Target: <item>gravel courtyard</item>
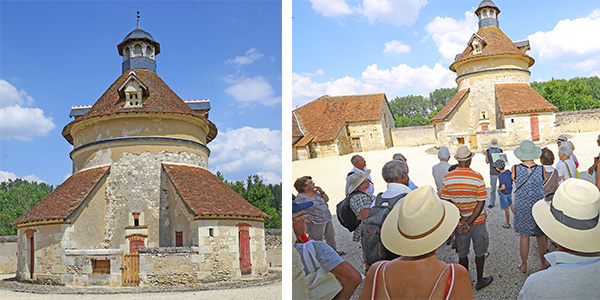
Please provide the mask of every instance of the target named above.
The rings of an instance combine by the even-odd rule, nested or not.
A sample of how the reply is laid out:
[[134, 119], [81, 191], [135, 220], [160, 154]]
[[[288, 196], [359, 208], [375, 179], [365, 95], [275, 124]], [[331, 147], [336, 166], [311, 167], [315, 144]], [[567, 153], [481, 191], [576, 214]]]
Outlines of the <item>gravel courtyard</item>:
[[[494, 283], [479, 291], [473, 290], [475, 299], [516, 299], [520, 289], [529, 274], [536, 272], [540, 269], [535, 238], [531, 238], [527, 274], [523, 274], [516, 268], [520, 260], [519, 253], [519, 235], [512, 229], [501, 228], [505, 218], [498, 201], [496, 206], [488, 210], [487, 228], [490, 240], [489, 251], [490, 255], [485, 263], [484, 276], [494, 275]], [[372, 170], [372, 176], [375, 187], [375, 194], [385, 191], [387, 185], [381, 176], [381, 167], [391, 159], [393, 154], [400, 152], [407, 157], [410, 177], [418, 186], [435, 185], [431, 172], [431, 167], [439, 162], [432, 144], [410, 148], [392, 148], [385, 150], [360, 153], [367, 160], [367, 168]], [[292, 162], [292, 183], [297, 178], [304, 175], [311, 175], [316, 185], [322, 187], [330, 197], [329, 208], [335, 214], [335, 205], [344, 198], [345, 176], [351, 168], [350, 159], [353, 154], [341, 156]], [[566, 134], [576, 147], [575, 153], [580, 163], [579, 171], [582, 179], [593, 180], [587, 173], [587, 169], [600, 150], [596, 144], [597, 132]], [[352, 234], [340, 225], [334, 215], [334, 225], [338, 249], [348, 252], [343, 257], [363, 274], [364, 270], [359, 244], [351, 241]], [[487, 186], [489, 186], [489, 168], [485, 163], [485, 158], [479, 150], [473, 160], [471, 167], [483, 175]], [[438, 248], [437, 258], [449, 263], [458, 263], [455, 251], [445, 244]], [[476, 280], [474, 257], [472, 250], [469, 257], [469, 272], [474, 286]], [[510, 166], [520, 162], [513, 154], [513, 148], [502, 147], [508, 156]], [[549, 143], [548, 147], [555, 155], [555, 164], [557, 159], [557, 143]], [[362, 284], [354, 294], [352, 299], [357, 299]], [[548, 251], [555, 251], [556, 247], [550, 246]], [[455, 160], [451, 157], [450, 164], [455, 164]], [[513, 219], [511, 212], [511, 224]]]

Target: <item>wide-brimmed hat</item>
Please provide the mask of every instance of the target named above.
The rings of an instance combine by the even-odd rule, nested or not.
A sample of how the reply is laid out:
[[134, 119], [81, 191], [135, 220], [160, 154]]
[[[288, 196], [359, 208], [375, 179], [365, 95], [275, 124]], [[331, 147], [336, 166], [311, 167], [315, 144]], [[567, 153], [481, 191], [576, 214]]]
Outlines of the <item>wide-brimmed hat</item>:
[[363, 173], [361, 172], [356, 172], [351, 174], [348, 178], [348, 182], [350, 183], [350, 188], [349, 193], [353, 192], [361, 184], [366, 180], [367, 180], [372, 170], [368, 169]]
[[574, 145], [571, 141], [567, 141], [566, 143], [569, 148], [573, 151], [575, 150], [575, 146]]
[[495, 138], [492, 138], [491, 142], [487, 143], [487, 146], [491, 148], [498, 148], [503, 145], [501, 144], [503, 143], [497, 142], [499, 141]]
[[528, 161], [532, 160], [537, 159], [541, 156], [542, 152], [541, 148], [535, 145], [532, 141], [528, 140], [524, 140], [520, 145], [519, 147], [514, 150], [514, 153], [517, 158], [523, 161]]
[[404, 256], [419, 256], [430, 252], [436, 249], [446, 241], [458, 224], [459, 216], [459, 211], [457, 207], [450, 202], [440, 200], [435, 191], [431, 186], [424, 186], [410, 192], [400, 203], [396, 205], [388, 215], [383, 224], [381, 231], [381, 239], [385, 247], [392, 252]]
[[297, 212], [301, 211], [310, 207], [314, 204], [312, 201], [308, 201], [300, 203], [293, 201], [292, 207], [293, 209], [293, 213], [297, 213]]
[[462, 146], [457, 149], [457, 154], [456, 152], [455, 159], [458, 161], [465, 161], [473, 157], [474, 155], [468, 148], [467, 146]]
[[568, 139], [565, 135], [561, 135], [557, 138], [556, 142], [558, 142], [563, 143], [567, 141]]
[[587, 253], [596, 252], [600, 251], [600, 225], [599, 221], [600, 207], [600, 193], [597, 187], [593, 184], [582, 179], [570, 178], [561, 184], [554, 195], [552, 202], [542, 201], [535, 203], [532, 209], [532, 213], [535, 220], [544, 233], [558, 244], [571, 250]]

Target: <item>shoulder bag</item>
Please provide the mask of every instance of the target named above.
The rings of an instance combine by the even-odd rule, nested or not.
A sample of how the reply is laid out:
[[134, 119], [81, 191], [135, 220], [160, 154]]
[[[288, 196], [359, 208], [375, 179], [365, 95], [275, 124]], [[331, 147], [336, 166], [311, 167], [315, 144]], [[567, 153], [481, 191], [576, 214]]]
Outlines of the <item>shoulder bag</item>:
[[312, 300], [331, 300], [343, 289], [341, 284], [334, 274], [324, 270], [320, 264], [316, 256], [313, 242], [312, 240], [303, 244], [303, 254], [304, 260], [308, 269], [308, 274], [306, 277], [310, 291], [309, 298]]

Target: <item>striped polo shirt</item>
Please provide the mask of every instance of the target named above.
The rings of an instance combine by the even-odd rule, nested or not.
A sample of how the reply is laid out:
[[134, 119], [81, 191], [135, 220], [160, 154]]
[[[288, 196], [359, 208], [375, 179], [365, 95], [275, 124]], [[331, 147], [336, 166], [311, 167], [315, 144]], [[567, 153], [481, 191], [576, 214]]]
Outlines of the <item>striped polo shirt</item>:
[[[457, 167], [454, 171], [450, 172], [444, 176], [441, 192], [441, 198], [452, 201], [458, 208], [462, 216], [470, 216], [473, 212], [479, 200], [485, 202], [487, 199], [487, 193], [483, 177], [479, 173], [474, 171], [470, 168]], [[484, 207], [474, 223], [475, 225], [484, 223], [487, 215]], [[463, 226], [459, 222], [458, 227]]]

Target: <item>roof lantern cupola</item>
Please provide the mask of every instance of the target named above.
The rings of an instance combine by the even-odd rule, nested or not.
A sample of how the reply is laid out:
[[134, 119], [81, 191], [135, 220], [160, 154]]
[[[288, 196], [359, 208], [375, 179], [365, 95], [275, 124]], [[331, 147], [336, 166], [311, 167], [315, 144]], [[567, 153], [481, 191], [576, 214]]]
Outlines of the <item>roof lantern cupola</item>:
[[500, 9], [490, 0], [483, 0], [475, 11], [475, 13], [479, 19], [479, 28], [490, 26], [495, 27], [499, 27], [498, 14], [500, 13]]
[[147, 32], [140, 28], [140, 16], [138, 10], [137, 15], [137, 28], [130, 32], [117, 47], [119, 55], [123, 56], [122, 73], [133, 70], [147, 70], [156, 73], [156, 61], [155, 59], [156, 55], [160, 53], [160, 44], [154, 40], [154, 38]]

